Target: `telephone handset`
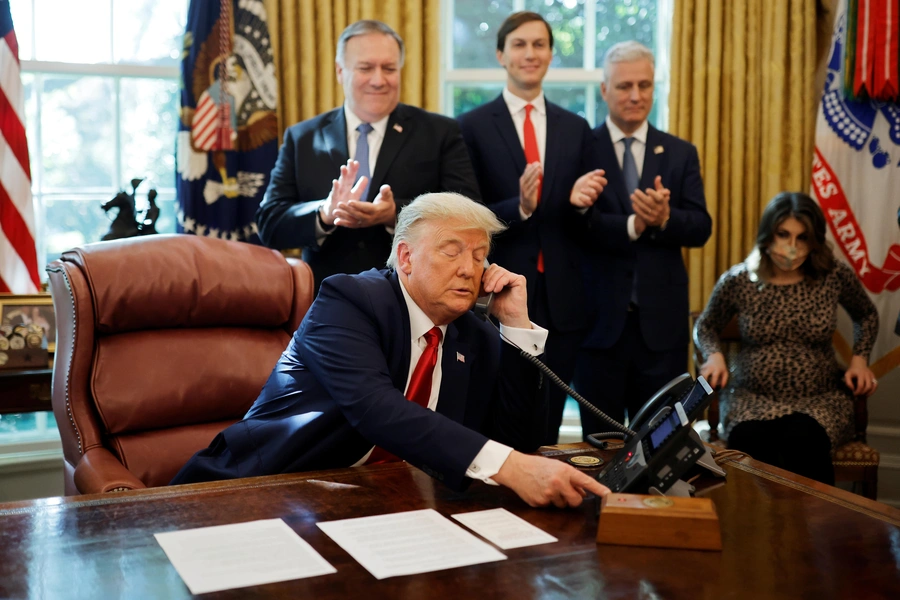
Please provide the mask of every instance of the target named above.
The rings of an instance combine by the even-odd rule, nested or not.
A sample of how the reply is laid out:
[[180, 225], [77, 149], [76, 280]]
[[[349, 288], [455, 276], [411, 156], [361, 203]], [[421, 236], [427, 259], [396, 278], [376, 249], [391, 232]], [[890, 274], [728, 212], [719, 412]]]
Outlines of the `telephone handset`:
[[[479, 317], [483, 320], [487, 320], [490, 315], [490, 311], [494, 297], [494, 292], [478, 297], [475, 305], [472, 310]], [[489, 268], [490, 264], [486, 257], [483, 264], [485, 272]]]
[[703, 382], [695, 395], [688, 399], [688, 394], [695, 389], [694, 382], [689, 373], [683, 373], [662, 387], [648, 400], [644, 404], [631, 421], [631, 428], [639, 432], [641, 427], [664, 406], [674, 406], [677, 401], [681, 400], [689, 421], [694, 421], [698, 419], [708, 403], [703, 401], [712, 394], [712, 388], [707, 392], [708, 385], [702, 376], [697, 378], [697, 382]]
[[686, 373], [675, 378], [657, 392], [639, 411], [630, 425], [638, 431], [613, 458], [609, 466], [597, 478], [614, 492], [648, 493], [680, 495], [689, 495], [693, 490], [692, 486], [680, 480], [681, 476], [697, 463], [717, 475], [724, 476], [724, 471], [716, 464], [708, 450], [691, 426], [691, 422], [700, 417], [711, 398], [713, 390], [701, 375], [695, 381]]

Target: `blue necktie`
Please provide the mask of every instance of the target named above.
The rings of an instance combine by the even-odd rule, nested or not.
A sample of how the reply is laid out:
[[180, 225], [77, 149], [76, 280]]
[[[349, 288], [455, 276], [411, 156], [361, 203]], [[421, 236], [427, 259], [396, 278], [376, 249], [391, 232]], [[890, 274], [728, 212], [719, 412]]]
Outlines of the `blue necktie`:
[[371, 177], [369, 163], [369, 148], [367, 136], [373, 129], [372, 125], [368, 123], [361, 123], [356, 129], [359, 133], [355, 155], [354, 159], [359, 163], [359, 168], [357, 176], [357, 180], [364, 176], [368, 178], [366, 185], [360, 198], [363, 201], [367, 201], [367, 196], [369, 185], [371, 182]]
[[631, 145], [635, 138], [631, 137], [627, 137], [623, 139], [625, 147], [623, 158], [622, 167], [626, 190], [629, 196], [638, 188], [639, 183], [639, 179], [635, 160], [631, 150]]
[[[631, 150], [631, 146], [634, 139], [633, 137], [627, 137], [623, 139], [625, 147], [622, 164], [623, 175], [625, 182], [626, 190], [629, 196], [638, 188], [639, 182], [635, 160]], [[635, 271], [633, 279], [633, 283], [630, 300], [632, 305], [637, 305], [637, 274]]]

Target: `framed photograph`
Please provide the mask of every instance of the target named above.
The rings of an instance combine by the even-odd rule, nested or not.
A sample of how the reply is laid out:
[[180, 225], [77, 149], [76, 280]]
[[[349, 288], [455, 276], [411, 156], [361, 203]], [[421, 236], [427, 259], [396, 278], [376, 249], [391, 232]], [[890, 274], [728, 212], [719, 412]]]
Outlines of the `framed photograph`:
[[56, 340], [56, 321], [51, 296], [47, 294], [26, 295], [0, 294], [0, 327], [9, 326], [14, 327], [22, 325], [27, 327], [34, 325], [40, 326], [43, 332], [43, 338], [42, 345], [51, 353], [55, 352]]

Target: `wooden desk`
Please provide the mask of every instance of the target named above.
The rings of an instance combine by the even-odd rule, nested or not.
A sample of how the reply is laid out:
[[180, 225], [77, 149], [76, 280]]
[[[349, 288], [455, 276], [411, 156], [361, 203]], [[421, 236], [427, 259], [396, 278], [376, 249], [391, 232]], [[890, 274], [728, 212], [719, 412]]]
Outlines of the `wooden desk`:
[[[713, 498], [720, 514], [724, 551], [712, 552], [598, 546], [594, 540], [597, 524], [595, 500], [573, 510], [529, 509], [511, 491], [475, 482], [467, 493], [454, 493], [405, 463], [110, 494], [0, 504], [0, 598], [184, 598], [190, 594], [152, 536], [154, 532], [280, 517], [338, 569], [336, 574], [214, 594], [203, 597], [378, 598], [766, 598], [897, 598], [900, 587], [900, 511], [745, 459], [726, 462], [727, 484], [703, 492]], [[444, 515], [502, 506], [558, 537], [558, 543], [505, 551], [507, 561], [378, 581], [316, 527], [315, 522], [433, 507]]]
[[18, 370], [0, 370], [0, 414], [23, 413], [46, 411], [52, 410], [51, 401], [51, 394], [52, 368], [44, 369]]

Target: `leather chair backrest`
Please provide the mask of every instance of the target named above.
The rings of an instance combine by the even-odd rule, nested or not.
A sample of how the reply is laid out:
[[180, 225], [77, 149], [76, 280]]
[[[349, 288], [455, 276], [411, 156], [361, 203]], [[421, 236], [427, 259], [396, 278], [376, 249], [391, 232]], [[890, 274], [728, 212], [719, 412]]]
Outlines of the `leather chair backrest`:
[[275, 251], [247, 244], [186, 235], [159, 235], [86, 245], [65, 253], [48, 267], [58, 326], [53, 382], [53, 406], [61, 434], [66, 462], [66, 493], [78, 493], [72, 476], [82, 456], [94, 447], [104, 447], [147, 487], [165, 485], [193, 453], [207, 445], [219, 431], [240, 419], [254, 401], [313, 300], [313, 279], [307, 264], [287, 260]]

